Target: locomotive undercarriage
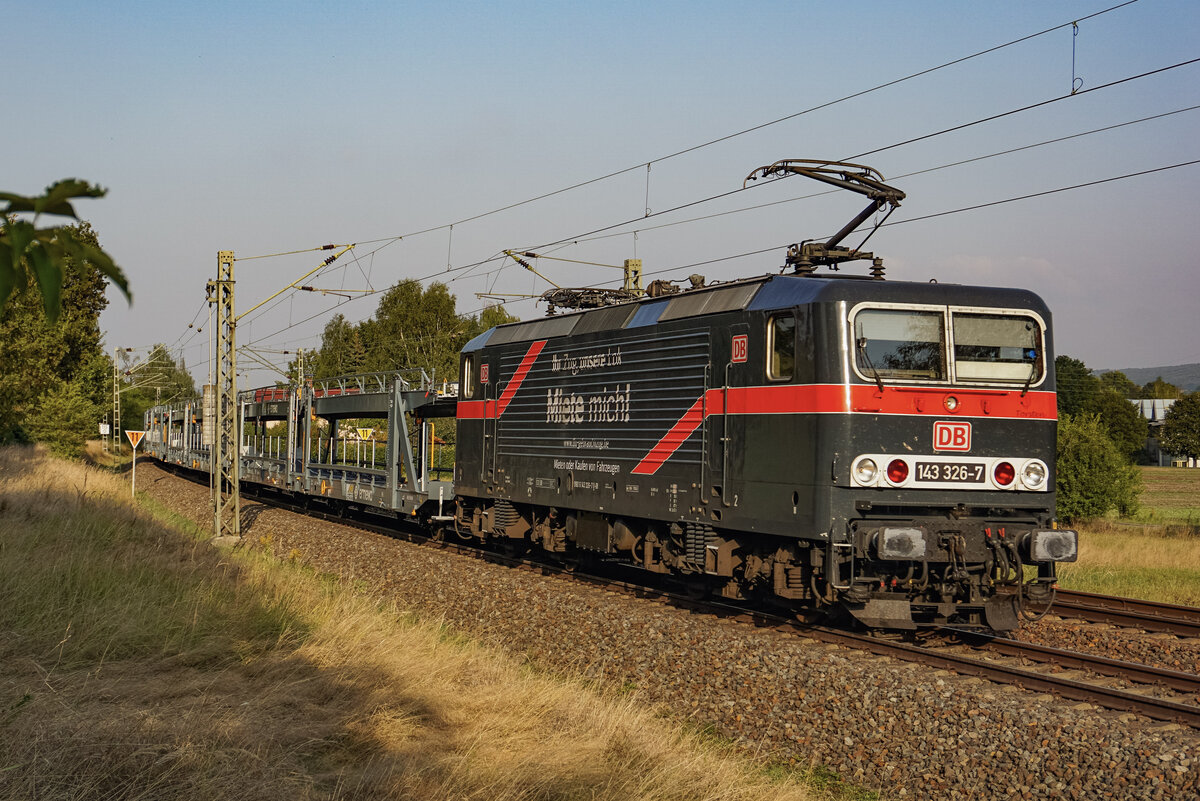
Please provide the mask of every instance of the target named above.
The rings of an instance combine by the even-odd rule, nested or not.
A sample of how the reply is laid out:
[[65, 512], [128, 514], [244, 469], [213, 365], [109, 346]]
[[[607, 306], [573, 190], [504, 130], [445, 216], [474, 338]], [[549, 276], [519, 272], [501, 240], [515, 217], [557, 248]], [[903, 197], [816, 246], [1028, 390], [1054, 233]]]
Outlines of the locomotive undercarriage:
[[498, 539], [535, 547], [569, 562], [600, 555], [654, 573], [680, 576], [718, 596], [812, 612], [846, 613], [870, 628], [911, 629], [951, 624], [1004, 631], [1016, 628], [1025, 602], [1048, 600], [1055, 579], [1053, 563], [1039, 562], [1037, 578], [1025, 579], [1025, 567], [1033, 563], [1030, 538], [1037, 529], [1034, 519], [991, 521], [983, 517], [955, 519], [944, 516], [862, 519], [849, 523], [847, 542], [835, 543], [719, 529], [707, 525], [624, 518], [495, 500], [459, 498], [453, 527], [461, 538]]

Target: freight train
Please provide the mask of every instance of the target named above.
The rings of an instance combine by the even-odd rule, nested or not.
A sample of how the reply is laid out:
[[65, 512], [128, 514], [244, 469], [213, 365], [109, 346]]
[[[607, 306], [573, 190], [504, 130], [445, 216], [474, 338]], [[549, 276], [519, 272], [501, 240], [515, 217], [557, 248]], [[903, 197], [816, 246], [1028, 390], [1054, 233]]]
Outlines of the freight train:
[[[869, 628], [908, 629], [954, 624], [1004, 631], [1016, 628], [1025, 603], [1052, 599], [1056, 563], [1076, 559], [1077, 532], [1058, 528], [1055, 518], [1056, 401], [1050, 312], [1036, 295], [1025, 290], [883, 280], [877, 259], [871, 276], [815, 275], [814, 264], [845, 260], [832, 242], [794, 246], [788, 253], [794, 273], [756, 277], [494, 327], [463, 347], [457, 386], [445, 393], [425, 374], [378, 374], [313, 381], [298, 389], [266, 389], [241, 394], [242, 480], [313, 503], [416, 521], [436, 534], [536, 548], [564, 560], [607, 559], [675, 577], [697, 591], [809, 612], [847, 614]], [[147, 450], [162, 461], [208, 470], [199, 405], [177, 405], [147, 412]], [[436, 428], [447, 417], [457, 421], [452, 476], [433, 459]], [[386, 420], [385, 444], [338, 433], [340, 420]], [[285, 434], [269, 435], [271, 421], [288, 421]]]

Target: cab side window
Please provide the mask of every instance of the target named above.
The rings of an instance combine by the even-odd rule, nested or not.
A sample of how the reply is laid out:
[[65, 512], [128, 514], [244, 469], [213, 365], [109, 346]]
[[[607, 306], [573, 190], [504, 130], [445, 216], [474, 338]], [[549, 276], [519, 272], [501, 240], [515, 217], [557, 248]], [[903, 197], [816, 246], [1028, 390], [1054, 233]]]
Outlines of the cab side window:
[[773, 380], [786, 380], [793, 377], [795, 369], [796, 347], [796, 319], [792, 313], [770, 316], [767, 325], [767, 377]]

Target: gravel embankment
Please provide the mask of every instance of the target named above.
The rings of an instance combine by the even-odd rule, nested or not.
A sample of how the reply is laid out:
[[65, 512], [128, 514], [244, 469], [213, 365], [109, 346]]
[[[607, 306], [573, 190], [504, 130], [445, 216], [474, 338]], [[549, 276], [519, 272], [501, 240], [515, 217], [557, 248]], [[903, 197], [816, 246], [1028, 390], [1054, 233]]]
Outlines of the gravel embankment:
[[1054, 647], [1100, 655], [1115, 659], [1200, 675], [1200, 639], [1187, 637], [1181, 638], [1171, 634], [1151, 633], [1099, 623], [1091, 623], [1076, 619], [1064, 619], [1048, 616], [1044, 620], [1022, 629], [1016, 639]]
[[[403, 605], [527, 657], [540, 667], [598, 678], [635, 690], [647, 701], [699, 726], [711, 726], [753, 750], [778, 752], [802, 764], [820, 764], [884, 798], [957, 799], [1009, 798], [1134, 799], [1196, 798], [1200, 790], [1200, 732], [927, 669], [661, 605], [530, 571], [515, 570], [244, 501], [245, 539], [251, 545], [268, 543], [277, 555], [297, 557], [319, 571], [340, 575], [364, 591], [387, 595]], [[208, 521], [208, 489], [175, 477], [148, 463], [139, 473], [139, 487], [172, 509], [200, 521]], [[1036, 628], [1065, 647], [1072, 635], [1055, 635], [1050, 628], [1071, 630], [1071, 623]], [[1078, 637], [1096, 638], [1095, 630], [1078, 629]]]

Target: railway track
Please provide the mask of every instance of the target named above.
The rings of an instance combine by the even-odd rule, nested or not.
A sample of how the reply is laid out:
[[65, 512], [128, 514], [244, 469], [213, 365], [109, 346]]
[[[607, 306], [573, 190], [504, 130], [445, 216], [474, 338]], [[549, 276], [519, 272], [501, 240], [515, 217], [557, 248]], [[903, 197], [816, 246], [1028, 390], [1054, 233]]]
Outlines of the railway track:
[[796, 631], [818, 640], [1026, 689], [1200, 729], [1200, 676], [971, 632], [943, 630], [949, 641], [939, 644], [917, 644], [889, 638], [816, 626], [807, 626], [780, 619], [776, 624], [777, 628]]
[[[804, 636], [825, 642], [1034, 691], [1200, 729], [1200, 676], [957, 629], [942, 629], [934, 635], [940, 642], [919, 644], [884, 636], [866, 634], [801, 623], [794, 620], [725, 603], [693, 599], [641, 586], [630, 586], [625, 589], [641, 597], [657, 597], [688, 608]], [[605, 581], [609, 587], [621, 582]]]
[[[1200, 636], [1200, 609], [1163, 603], [1058, 589], [1049, 613], [1068, 618], [1075, 618], [1121, 626], [1142, 628], [1148, 631], [1170, 633], [1182, 636], [1195, 637]], [[1045, 611], [1045, 605], [1032, 605], [1033, 611]]]
[[348, 518], [324, 511], [302, 508], [274, 495], [258, 496], [259, 500], [303, 514], [413, 542], [432, 544], [463, 555], [566, 578], [764, 628], [771, 628], [825, 642], [1034, 691], [1200, 729], [1200, 676], [966, 631], [945, 628], [935, 635], [938, 641], [921, 644], [888, 637], [851, 632], [803, 622], [725, 602], [708, 600], [630, 580], [581, 572], [568, 567], [451, 542], [436, 541], [413, 530], [398, 531], [393, 520], [374, 522], [357, 517]]

